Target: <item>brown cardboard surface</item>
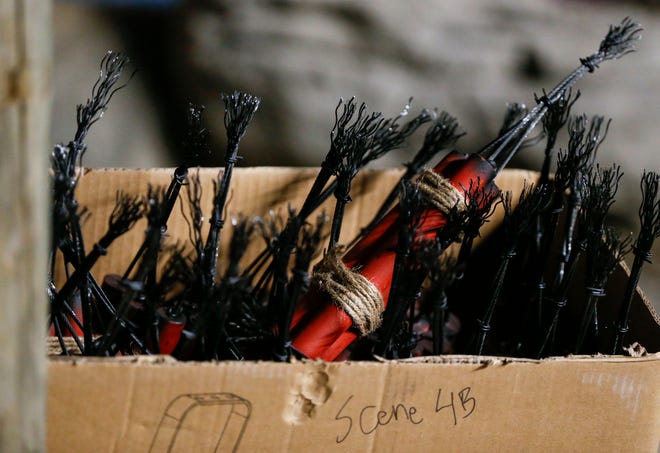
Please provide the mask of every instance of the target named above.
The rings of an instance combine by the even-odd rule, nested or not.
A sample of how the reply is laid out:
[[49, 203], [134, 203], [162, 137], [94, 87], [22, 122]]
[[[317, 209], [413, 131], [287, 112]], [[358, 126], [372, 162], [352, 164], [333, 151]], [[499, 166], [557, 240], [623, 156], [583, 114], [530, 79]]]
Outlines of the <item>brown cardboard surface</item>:
[[[250, 216], [265, 216], [270, 210], [286, 212], [287, 206], [300, 207], [318, 172], [317, 168], [260, 167], [256, 168], [238, 168], [234, 170], [227, 213], [234, 215], [241, 213]], [[85, 169], [78, 185], [77, 195], [80, 205], [89, 209], [89, 216], [83, 226], [85, 243], [90, 246], [103, 235], [107, 227], [107, 221], [114, 206], [117, 190], [133, 194], [145, 194], [149, 185], [166, 187], [170, 182], [174, 169], [129, 170], [125, 169]], [[341, 240], [347, 242], [372, 218], [382, 202], [400, 178], [402, 171], [398, 169], [383, 170], [364, 170], [354, 180], [352, 194], [353, 200], [347, 207]], [[101, 258], [92, 271], [96, 277], [111, 273], [121, 273], [126, 268], [142, 241], [146, 220], [143, 219], [129, 232], [115, 241], [110, 248], [108, 256]], [[504, 170], [497, 179], [498, 185], [504, 190], [520, 191], [524, 181], [536, 181], [537, 173], [523, 170]], [[205, 216], [210, 216], [212, 208], [212, 181], [223, 169], [211, 168], [201, 168], [199, 174], [203, 189], [202, 205]], [[186, 241], [188, 237], [187, 225], [178, 202], [168, 224], [169, 242]], [[498, 222], [499, 212], [484, 226], [482, 236], [486, 237]], [[330, 216], [335, 205], [333, 196], [321, 207]], [[221, 250], [225, 249], [229, 241], [230, 234], [222, 234]], [[252, 253], [260, 252], [261, 243], [246, 254], [245, 261], [249, 261]], [[61, 284], [63, 279], [60, 275], [56, 281]], [[185, 196], [183, 187], [181, 195]]]
[[533, 361], [446, 363], [355, 362], [351, 363], [174, 363], [161, 359], [51, 359], [48, 395], [48, 451], [130, 452], [171, 451], [201, 452], [224, 451], [263, 452], [343, 451], [370, 452], [432, 451], [463, 452], [506, 451], [590, 452], [655, 452], [660, 440], [660, 354], [641, 358], [591, 358]]
[[[48, 451], [104, 452], [215, 451], [273, 452], [306, 451], [455, 451], [459, 452], [482, 451], [656, 451], [660, 443], [660, 353], [637, 358], [610, 357], [553, 359], [541, 361], [448, 357], [402, 362], [338, 363], [300, 362], [289, 364], [267, 363], [177, 363], [165, 357], [100, 359], [52, 358], [49, 362], [48, 405]], [[287, 202], [299, 206], [318, 169], [251, 168], [235, 170], [229, 212], [263, 216], [270, 209], [285, 209]], [[86, 170], [79, 183], [78, 198], [92, 212], [83, 229], [88, 247], [102, 235], [118, 189], [143, 194], [149, 184], [169, 184], [172, 169], [150, 170]], [[398, 170], [371, 170], [358, 177], [343, 232], [343, 240], [350, 240], [359, 227], [367, 222], [401, 174]], [[116, 241], [92, 272], [100, 279], [108, 272], [123, 272], [141, 241], [144, 224], [139, 224], [132, 232]], [[632, 333], [650, 351], [660, 351], [657, 316], [639, 303], [640, 294], [634, 305]], [[501, 173], [497, 184], [504, 190], [521, 191], [524, 179], [535, 180], [535, 173], [511, 170]], [[187, 239], [187, 228], [177, 205], [169, 226], [170, 241]], [[200, 176], [206, 189], [219, 170], [201, 169]], [[621, 288], [626, 274], [622, 267], [614, 277], [614, 287]], [[210, 190], [205, 189], [205, 214], [210, 215]], [[484, 236], [497, 225], [497, 214], [484, 231]]]

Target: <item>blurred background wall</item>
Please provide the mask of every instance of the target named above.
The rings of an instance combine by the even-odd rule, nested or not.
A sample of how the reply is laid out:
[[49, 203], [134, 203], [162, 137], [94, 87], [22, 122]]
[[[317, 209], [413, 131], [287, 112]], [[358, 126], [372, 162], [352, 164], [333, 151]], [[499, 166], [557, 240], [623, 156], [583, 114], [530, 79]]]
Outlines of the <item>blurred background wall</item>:
[[[223, 107], [218, 93], [240, 89], [262, 97], [263, 103], [242, 145], [243, 165], [318, 165], [325, 154], [337, 99], [354, 96], [389, 116], [397, 113], [412, 95], [414, 109], [433, 106], [456, 115], [468, 135], [459, 141], [458, 148], [468, 153], [495, 137], [507, 102], [533, 103], [533, 93], [549, 88], [576, 65], [579, 58], [594, 52], [610, 23], [617, 23], [625, 16], [632, 16], [646, 28], [638, 52], [618, 62], [609, 62], [578, 85], [583, 94], [573, 113], [602, 114], [613, 119], [611, 130], [599, 153], [600, 162], [621, 164], [625, 173], [613, 214], [622, 229], [636, 232], [641, 170], [660, 170], [659, 124], [660, 116], [660, 6], [656, 0], [621, 1], [575, 0], [420, 0], [412, 2], [328, 0], [55, 0], [55, 90], [52, 142], [68, 141], [75, 128], [75, 105], [87, 99], [102, 54], [109, 49], [128, 52], [138, 72], [128, 87], [116, 96], [102, 121], [91, 131], [85, 166], [153, 167], [177, 165], [187, 102], [206, 105], [206, 120], [218, 151], [224, 140], [222, 123]], [[660, 298], [660, 264], [645, 268], [643, 286], [658, 306]], [[543, 157], [540, 149], [523, 151], [513, 166], [538, 168]], [[404, 150], [379, 165], [398, 165], [409, 156]], [[222, 151], [205, 164], [221, 165]]]

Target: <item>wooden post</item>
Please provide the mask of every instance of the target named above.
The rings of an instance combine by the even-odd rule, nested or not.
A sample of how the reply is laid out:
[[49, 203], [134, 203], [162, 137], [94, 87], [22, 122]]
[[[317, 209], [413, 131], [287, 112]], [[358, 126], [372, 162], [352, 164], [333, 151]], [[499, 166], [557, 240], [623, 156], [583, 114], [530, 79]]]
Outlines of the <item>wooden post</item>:
[[45, 450], [45, 430], [46, 360], [45, 356], [47, 247], [49, 243], [47, 201], [49, 181], [47, 170], [50, 105], [50, 79], [52, 47], [51, 0], [0, 0], [0, 273], [0, 452], [33, 452]]

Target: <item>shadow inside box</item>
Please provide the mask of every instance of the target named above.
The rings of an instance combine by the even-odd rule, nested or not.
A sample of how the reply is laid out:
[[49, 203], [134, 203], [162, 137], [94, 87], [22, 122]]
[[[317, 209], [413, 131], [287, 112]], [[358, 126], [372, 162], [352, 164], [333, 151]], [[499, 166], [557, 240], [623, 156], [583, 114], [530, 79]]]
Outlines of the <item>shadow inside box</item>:
[[[482, 355], [539, 358], [539, 351], [554, 316], [556, 305], [552, 297], [552, 288], [557, 266], [558, 249], [554, 246], [544, 273], [545, 286], [543, 301], [539, 304], [536, 290], [525, 283], [530, 270], [523, 265], [524, 256], [516, 255], [510, 264], [499, 300], [496, 306]], [[493, 280], [501, 260], [503, 237], [503, 232], [501, 227], [472, 252], [466, 271], [464, 279], [448, 291], [450, 311], [460, 320], [461, 328], [455, 340], [454, 348], [456, 352], [474, 353], [475, 339], [479, 331], [479, 320], [482, 316], [492, 292]], [[576, 343], [588, 296], [585, 280], [585, 259], [582, 255], [566, 296], [566, 304], [560, 311], [556, 331], [548, 337], [548, 344], [541, 356], [563, 356], [576, 353]], [[610, 277], [605, 289], [605, 294], [597, 302], [598, 335], [591, 326], [579, 354], [611, 354], [616, 333], [615, 324], [618, 319], [628, 277], [628, 269], [621, 263]], [[625, 337], [624, 348], [636, 341], [649, 352], [660, 351], [660, 322], [651, 303], [641, 295], [638, 287], [634, 295], [630, 315], [629, 330]]]
[[[656, 241], [651, 253], [653, 257], [657, 258], [650, 264], [644, 266], [640, 279], [639, 285], [646, 297], [651, 303], [656, 312], [660, 312], [660, 265], [658, 259], [660, 256], [660, 241]], [[629, 268], [632, 264], [634, 257], [630, 256], [625, 259]]]

